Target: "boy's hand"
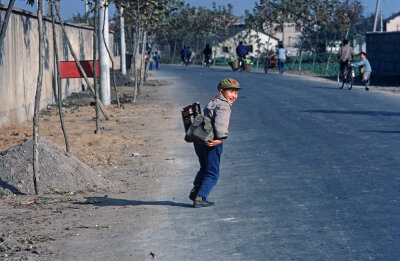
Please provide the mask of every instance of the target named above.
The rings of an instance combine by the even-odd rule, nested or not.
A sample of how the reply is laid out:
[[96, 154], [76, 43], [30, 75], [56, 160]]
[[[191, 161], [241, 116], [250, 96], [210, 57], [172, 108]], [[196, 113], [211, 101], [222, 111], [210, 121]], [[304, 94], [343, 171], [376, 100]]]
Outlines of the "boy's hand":
[[210, 147], [218, 146], [218, 145], [222, 143], [222, 140], [210, 140], [205, 143], [205, 144]]

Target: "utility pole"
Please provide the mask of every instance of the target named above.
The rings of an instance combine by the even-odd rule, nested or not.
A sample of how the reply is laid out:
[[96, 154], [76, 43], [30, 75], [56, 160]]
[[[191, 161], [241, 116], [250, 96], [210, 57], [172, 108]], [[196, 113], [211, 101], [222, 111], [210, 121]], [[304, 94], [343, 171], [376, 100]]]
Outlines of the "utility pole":
[[124, 22], [123, 13], [123, 9], [124, 8], [120, 7], [120, 61], [121, 73], [124, 75], [126, 75], [126, 50], [125, 39]]
[[[108, 9], [105, 5], [106, 1], [104, 0], [99, 0], [98, 18], [98, 31], [99, 53], [99, 59], [100, 75], [99, 79], [100, 87], [100, 98], [103, 104], [107, 106], [111, 104], [110, 79], [109, 56], [107, 51], [106, 44], [108, 46], [109, 31], [108, 22]], [[104, 38], [103, 35], [103, 30], [104, 32]]]
[[383, 13], [381, 10], [380, 15], [380, 31], [383, 32]]
[[378, 15], [380, 0], [377, 0], [375, 15], [374, 20], [373, 32], [377, 31], [376, 30]]
[[90, 0], [85, 0], [85, 8], [86, 22], [87, 23], [89, 24], [89, 14], [88, 16], [89, 10], [89, 3], [88, 1]]
[[40, 2], [38, 0], [37, 3], [37, 10], [39, 10], [39, 3], [41, 5], [42, 15], [45, 16], [45, 1], [44, 0]]

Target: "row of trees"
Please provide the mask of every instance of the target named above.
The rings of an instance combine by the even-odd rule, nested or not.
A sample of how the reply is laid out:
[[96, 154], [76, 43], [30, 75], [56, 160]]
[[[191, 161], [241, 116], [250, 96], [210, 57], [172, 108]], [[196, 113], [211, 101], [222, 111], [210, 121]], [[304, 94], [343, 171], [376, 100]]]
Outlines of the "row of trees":
[[[187, 5], [178, 4], [168, 11], [166, 16], [158, 16], [155, 21], [150, 12], [143, 8], [143, 12], [137, 12], [136, 16], [141, 13], [147, 17], [144, 21], [134, 19], [127, 29], [138, 33], [131, 36], [130, 43], [141, 42], [144, 34], [135, 28], [145, 28], [149, 20], [153, 23], [151, 27], [156, 29], [148, 31], [146, 35], [151, 44], [156, 43], [164, 49], [168, 47], [172, 62], [176, 62], [179, 51], [185, 45], [189, 45], [196, 55], [192, 62], [197, 61], [206, 43], [215, 45], [244, 27], [237, 26], [244, 21], [245, 28], [268, 34], [274, 34], [277, 30], [282, 32], [282, 38], [286, 37], [284, 27], [293, 26], [301, 29], [301, 36], [298, 42], [298, 56], [293, 62], [297, 62], [300, 70], [304, 53], [312, 54], [314, 63], [318, 55], [322, 53], [328, 53], [325, 70], [327, 73], [329, 65], [332, 61], [332, 52], [340, 39], [348, 38], [350, 41], [355, 40], [362, 44], [364, 40], [362, 36], [368, 30], [367, 25], [370, 21], [361, 15], [363, 9], [360, 0], [259, 0], [252, 9], [246, 12], [244, 18], [235, 16], [232, 11], [234, 7], [229, 4], [225, 6], [218, 6], [214, 3], [212, 8], [198, 7]], [[147, 5], [136, 0], [130, 5], [140, 9]], [[133, 46], [132, 52], [136, 58], [137, 56]], [[168, 2], [163, 8], [170, 6]], [[257, 54], [257, 62], [259, 56], [264, 54]], [[113, 30], [118, 31], [116, 26]]]

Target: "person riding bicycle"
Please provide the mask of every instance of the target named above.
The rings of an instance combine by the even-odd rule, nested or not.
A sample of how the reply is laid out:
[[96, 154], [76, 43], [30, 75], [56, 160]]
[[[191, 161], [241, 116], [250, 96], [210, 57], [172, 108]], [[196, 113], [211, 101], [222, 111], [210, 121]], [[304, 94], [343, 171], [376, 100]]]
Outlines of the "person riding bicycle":
[[241, 57], [243, 60], [248, 53], [248, 47], [244, 45], [242, 41], [240, 41], [239, 44], [236, 49], [236, 53], [240, 59]]
[[370, 77], [372, 71], [371, 66], [366, 56], [365, 52], [361, 52], [360, 55], [361, 61], [353, 64], [351, 64], [351, 66], [358, 67], [360, 67], [360, 72], [362, 75], [362, 81], [365, 87], [366, 92], [367, 91], [369, 90], [368, 85], [368, 84]]
[[346, 39], [343, 40], [343, 45], [340, 49], [337, 55], [340, 63], [340, 73], [342, 76], [345, 68], [345, 67], [349, 65], [349, 64], [352, 60], [355, 54], [354, 50], [349, 45], [349, 41]]
[[204, 56], [204, 62], [206, 66], [211, 62], [212, 49], [211, 48], [209, 44], [206, 44], [206, 46], [203, 52]]

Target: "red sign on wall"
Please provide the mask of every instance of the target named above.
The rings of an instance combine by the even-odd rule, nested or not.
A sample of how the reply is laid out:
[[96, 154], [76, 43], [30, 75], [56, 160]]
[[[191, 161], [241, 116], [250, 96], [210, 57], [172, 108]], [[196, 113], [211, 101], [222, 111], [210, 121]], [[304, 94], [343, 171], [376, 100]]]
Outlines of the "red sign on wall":
[[[60, 62], [60, 78], [83, 78], [83, 76], [80, 72], [78, 67], [75, 61], [64, 61]], [[88, 61], [86, 60], [80, 62], [87, 76], [88, 77], [92, 78], [94, 74], [93, 69], [93, 60]], [[99, 76], [99, 61], [96, 61], [97, 75], [98, 78]]]

